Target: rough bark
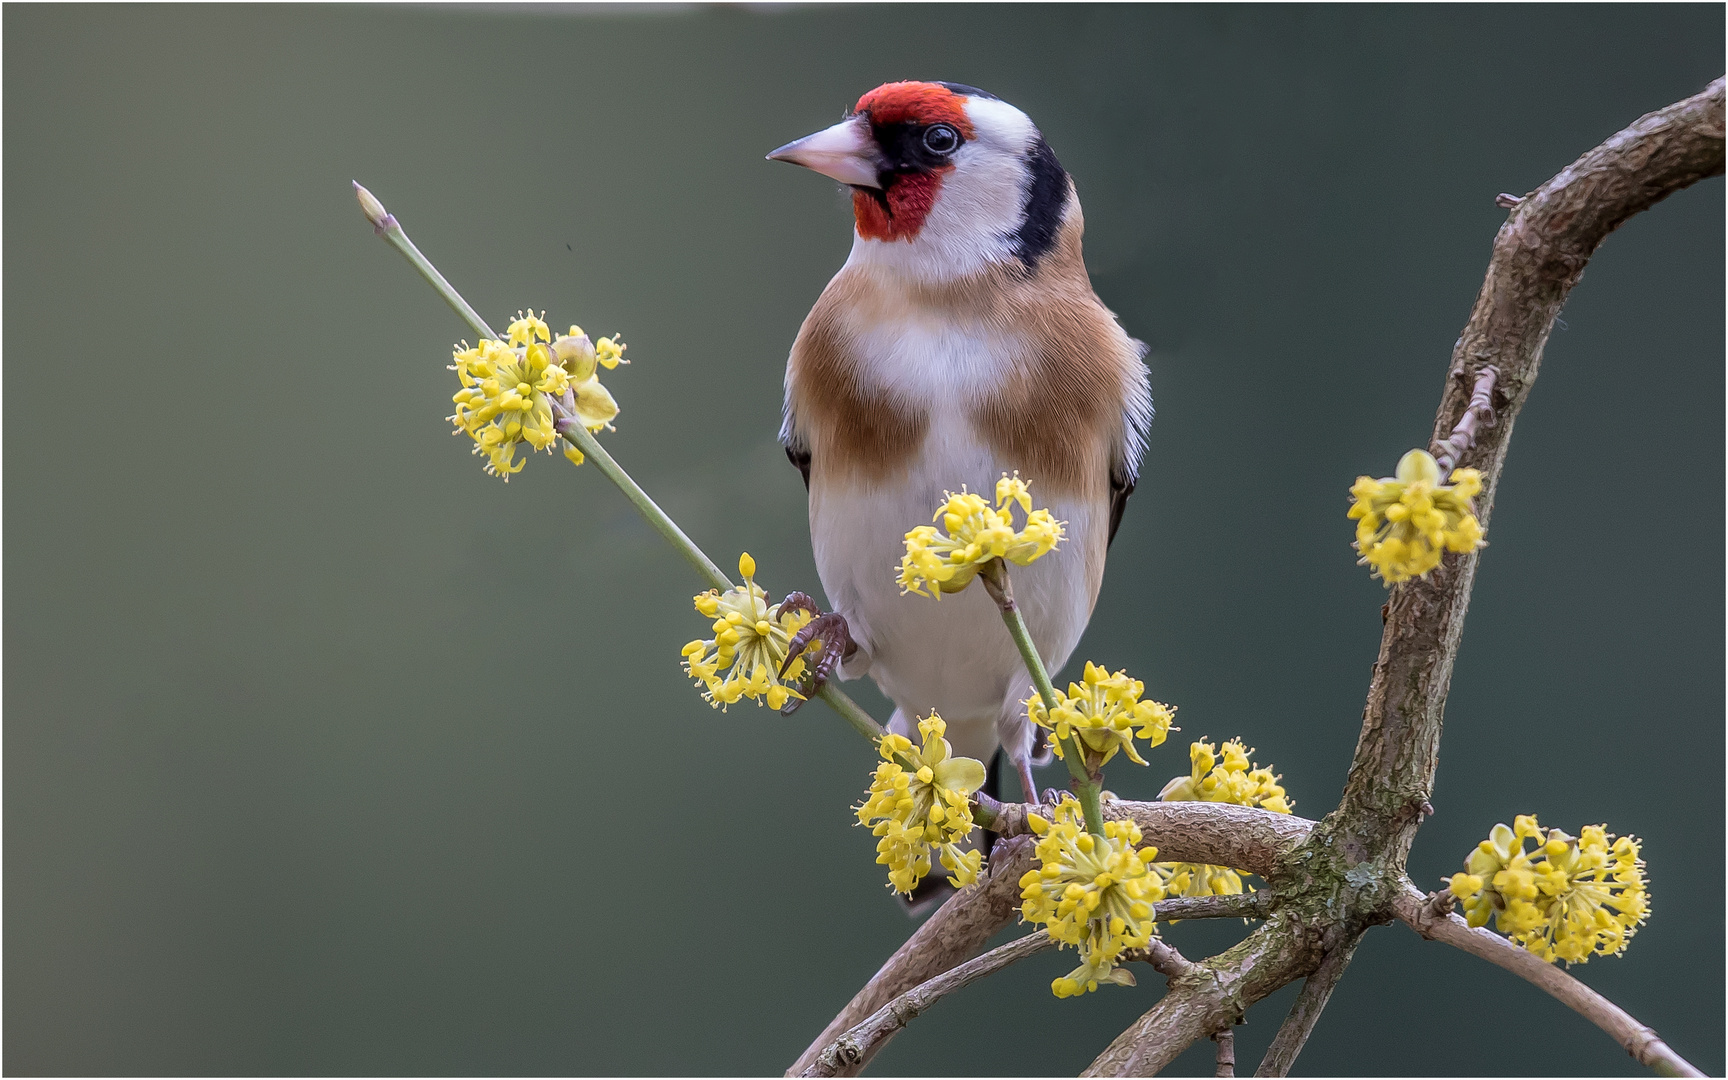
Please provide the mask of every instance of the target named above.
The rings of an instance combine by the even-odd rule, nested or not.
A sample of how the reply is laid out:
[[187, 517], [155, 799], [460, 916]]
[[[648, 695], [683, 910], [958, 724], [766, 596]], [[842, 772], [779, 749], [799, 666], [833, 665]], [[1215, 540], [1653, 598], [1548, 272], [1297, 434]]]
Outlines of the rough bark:
[[1169, 992], [1150, 1010], [1114, 1040], [1081, 1075], [1088, 1076], [1149, 1076], [1157, 1073], [1194, 1042], [1241, 1022], [1248, 1006], [1315, 968], [1320, 958], [1320, 934], [1277, 912], [1268, 922], [1230, 950], [1195, 965], [1191, 974], [1171, 980]]
[[[1301, 817], [1223, 803], [1191, 802], [1149, 802], [1114, 800], [1101, 805], [1105, 820], [1132, 819], [1142, 831], [1142, 846], [1156, 846], [1161, 860], [1225, 865], [1267, 878], [1281, 871], [1284, 859], [1307, 838], [1316, 823]], [[1039, 812], [1047, 818], [1053, 813], [1049, 807], [1035, 807], [1024, 804], [996, 804], [993, 830], [1007, 837], [1027, 834], [1026, 813]]]

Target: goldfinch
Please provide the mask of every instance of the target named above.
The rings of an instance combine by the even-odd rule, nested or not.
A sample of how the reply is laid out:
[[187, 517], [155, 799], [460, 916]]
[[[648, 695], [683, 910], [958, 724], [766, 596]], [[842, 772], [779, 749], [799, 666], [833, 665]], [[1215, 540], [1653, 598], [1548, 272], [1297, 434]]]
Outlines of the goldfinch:
[[999, 476], [1019, 472], [1039, 502], [1068, 524], [1062, 547], [1027, 567], [1011, 567], [1014, 592], [1035, 643], [1052, 673], [1065, 663], [1089, 621], [1101, 584], [1107, 550], [1135, 482], [1153, 412], [1143, 345], [1128, 336], [1093, 291], [1082, 257], [1082, 213], [1073, 183], [1032, 121], [1022, 111], [984, 91], [952, 82], [891, 82], [866, 93], [842, 122], [777, 149], [768, 159], [797, 163], [849, 186], [855, 220], [852, 251], [800, 327], [787, 366], [781, 442], [806, 481], [814, 558], [832, 611], [809, 623], [802, 638], [823, 642], [815, 678], [871, 676], [896, 706], [889, 729], [915, 738], [916, 718], [939, 711], [955, 753], [991, 763], [999, 747], [1014, 764], [1028, 799], [1034, 799], [1034, 735], [1022, 703], [1032, 692], [1030, 678], [991, 598], [978, 586], [936, 601], [902, 594], [895, 575], [907, 530], [928, 522], [948, 491], [992, 492]]

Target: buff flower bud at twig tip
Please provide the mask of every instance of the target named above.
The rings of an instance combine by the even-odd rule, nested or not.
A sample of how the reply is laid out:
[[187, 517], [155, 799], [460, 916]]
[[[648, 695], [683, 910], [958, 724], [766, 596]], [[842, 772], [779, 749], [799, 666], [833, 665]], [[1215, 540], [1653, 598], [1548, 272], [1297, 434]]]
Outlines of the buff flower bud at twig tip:
[[[543, 317], [531, 310], [519, 312], [507, 329], [505, 342], [488, 339], [469, 349], [464, 342], [455, 348], [451, 368], [457, 372], [463, 387], [455, 394], [456, 413], [448, 418], [475, 441], [474, 453], [487, 455], [486, 471], [507, 479], [526, 464], [515, 459], [516, 445], [525, 441], [533, 451], [549, 450], [576, 423], [593, 433], [610, 426], [619, 411], [617, 403], [599, 381], [596, 350], [578, 330], [555, 339]], [[584, 460], [580, 450], [566, 444], [564, 455], [578, 466]]]
[[[1493, 918], [1497, 930], [1546, 962], [1582, 963], [1594, 955], [1618, 955], [1650, 913], [1640, 842], [1635, 837], [1615, 837], [1601, 825], [1585, 827], [1577, 838], [1557, 829], [1543, 830], [1533, 815], [1519, 815], [1511, 827], [1499, 823], [1466, 859], [1464, 872], [1447, 879], [1450, 893], [1461, 903], [1469, 926], [1483, 927]], [[1536, 844], [1527, 851], [1526, 840]]]
[[756, 563], [747, 552], [740, 557], [739, 568], [744, 585], [721, 592], [712, 589], [693, 598], [697, 612], [713, 620], [714, 638], [689, 642], [682, 651], [684, 667], [691, 678], [705, 687], [703, 695], [715, 708], [723, 708], [746, 697], [778, 710], [792, 697], [804, 698], [794, 687], [805, 670], [805, 658], [821, 646], [817, 642], [789, 664], [783, 678], [778, 674], [787, 658], [792, 637], [814, 616], [802, 607], [784, 611], [784, 603], [770, 604], [765, 590], [754, 582]]
[[856, 808], [857, 819], [879, 838], [877, 863], [889, 866], [890, 888], [909, 895], [931, 868], [931, 850], [937, 851], [941, 865], [950, 872], [949, 882], [957, 888], [975, 882], [981, 870], [982, 854], [977, 849], [963, 850], [961, 846], [975, 827], [969, 796], [985, 783], [985, 767], [976, 759], [952, 756], [943, 719], [935, 713], [917, 723], [922, 746], [894, 732], [883, 735], [877, 744], [881, 758], [863, 803]]
[[1424, 450], [1416, 449], [1404, 454], [1393, 477], [1377, 479], [1362, 475], [1351, 489], [1352, 505], [1347, 516], [1358, 521], [1355, 545], [1361, 556], [1358, 564], [1371, 566], [1387, 586], [1427, 574], [1439, 565], [1442, 552], [1468, 553], [1484, 545], [1482, 529], [1474, 514], [1473, 499], [1481, 490], [1481, 475], [1476, 469], [1458, 468], [1451, 475], [1452, 486], [1442, 485], [1438, 462]]
[[1125, 949], [1145, 947], [1154, 935], [1154, 903], [1165, 896], [1161, 880], [1149, 868], [1156, 856], [1156, 848], [1137, 849], [1142, 833], [1132, 821], [1105, 821], [1103, 836], [1086, 832], [1082, 808], [1074, 799], [1064, 798], [1049, 821], [1036, 814], [1028, 814], [1028, 825], [1039, 838], [1034, 852], [1040, 865], [1020, 878], [1023, 919], [1044, 926], [1050, 938], [1062, 946], [1073, 945], [1081, 951], [1082, 966], [1051, 983], [1056, 997], [1076, 996], [1095, 990], [1100, 983], [1135, 985], [1131, 973], [1115, 966]]
[[[1203, 801], [1255, 807], [1283, 814], [1291, 814], [1293, 805], [1271, 767], [1255, 767], [1250, 760], [1254, 751], [1235, 738], [1224, 743], [1221, 748], [1204, 739], [1190, 743], [1191, 773], [1172, 779], [1159, 794], [1162, 801]], [[1171, 896], [1237, 895], [1244, 891], [1242, 873], [1225, 866], [1185, 863], [1160, 863], [1153, 865]]]
[[1031, 722], [1055, 734], [1050, 744], [1057, 757], [1063, 757], [1063, 744], [1072, 736], [1079, 738], [1085, 749], [1098, 756], [1097, 766], [1103, 766], [1120, 750], [1139, 765], [1147, 764], [1135, 747], [1135, 736], [1145, 740], [1149, 748], [1162, 744], [1171, 729], [1175, 708], [1156, 701], [1141, 701], [1144, 683], [1128, 677], [1125, 671], [1111, 672], [1088, 661], [1085, 665], [1082, 683], [1070, 683], [1067, 694], [1058, 694], [1055, 710], [1047, 710], [1038, 694], [1024, 701]]
[[393, 217], [370, 191], [356, 181], [352, 181], [356, 196], [363, 213], [376, 231], [381, 234], [396, 223]]
[[[932, 518], [942, 523], [942, 529], [922, 524], [904, 535], [905, 551], [897, 573], [902, 592], [936, 597], [963, 590], [992, 559], [1003, 559], [1024, 566], [1051, 552], [1064, 537], [1064, 522], [1056, 520], [1047, 509], [1033, 509], [1028, 484], [1016, 475], [1003, 475], [996, 485], [994, 506], [982, 496], [963, 489], [959, 494], [945, 492], [945, 501]], [[1014, 505], [1026, 516], [1024, 524], [1016, 529], [1013, 518]]]

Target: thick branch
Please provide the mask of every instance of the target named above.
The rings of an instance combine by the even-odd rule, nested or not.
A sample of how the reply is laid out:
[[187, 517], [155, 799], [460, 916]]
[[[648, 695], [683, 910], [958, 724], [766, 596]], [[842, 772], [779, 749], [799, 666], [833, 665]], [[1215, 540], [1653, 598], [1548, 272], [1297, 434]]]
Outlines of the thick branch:
[[[1723, 173], [1724, 82], [1719, 79], [1698, 95], [1643, 117], [1587, 153], [1518, 203], [1496, 237], [1489, 267], [1468, 323], [1457, 342], [1432, 440], [1437, 445], [1460, 428], [1485, 368], [1496, 368], [1492, 417], [1477, 408], [1467, 438], [1441, 447], [1443, 453], [1458, 448], [1458, 463], [1480, 469], [1484, 480], [1477, 516], [1486, 529], [1516, 416], [1531, 390], [1553, 322], [1598, 244], [1630, 216], [1704, 177]], [[1385, 870], [1400, 870], [1432, 789], [1444, 704], [1479, 556], [1451, 556], [1428, 577], [1393, 587], [1356, 753], [1337, 820], [1324, 830], [1349, 868], [1377, 858]]]
[[1450, 944], [1505, 969], [1535, 984], [1606, 1032], [1642, 1064], [1664, 1076], [1705, 1076], [1669, 1047], [1655, 1032], [1554, 964], [1546, 962], [1506, 939], [1483, 928], [1471, 928], [1462, 918], [1434, 904], [1413, 886], [1407, 885], [1394, 901], [1396, 916], [1427, 939]]
[[799, 1075], [806, 1077], [854, 1076], [891, 1036], [942, 997], [1018, 961], [1056, 945], [1045, 932], [1037, 931], [981, 955], [898, 996], [845, 1033], [818, 1054], [816, 1060]]
[[[943, 996], [1054, 944], [1046, 934], [1038, 931], [968, 961], [897, 996], [820, 1050], [799, 1076], [854, 1076], [893, 1034]], [[1172, 898], [1156, 904], [1158, 921], [1236, 917], [1263, 918], [1271, 911], [1271, 894], [1265, 891], [1231, 896]], [[1200, 969], [1156, 938], [1147, 949], [1125, 956], [1125, 960], [1143, 960], [1173, 979]]]
[[[1284, 857], [1306, 840], [1315, 823], [1307, 819], [1254, 808], [1207, 802], [1145, 802], [1117, 800], [1103, 804], [1102, 811], [1105, 820], [1131, 818], [1141, 828], [1144, 846], [1156, 846], [1161, 860], [1225, 865], [1270, 879], [1280, 871]], [[991, 829], [1006, 837], [1028, 833], [1026, 814], [1031, 810], [1049, 817], [1051, 809], [1002, 802], [991, 806], [994, 816]]]
[[1023, 838], [998, 842], [992, 854], [987, 875], [949, 898], [891, 957], [790, 1068], [787, 1075], [800, 1076], [832, 1041], [900, 994], [942, 974], [977, 955], [993, 935], [1013, 921], [1019, 900], [1018, 879], [1033, 866], [1031, 842]]
[[1259, 1077], [1285, 1077], [1305, 1044], [1360, 941], [1360, 934], [1348, 936], [1338, 944], [1329, 949], [1319, 966], [1306, 980], [1301, 992], [1255, 1073]]

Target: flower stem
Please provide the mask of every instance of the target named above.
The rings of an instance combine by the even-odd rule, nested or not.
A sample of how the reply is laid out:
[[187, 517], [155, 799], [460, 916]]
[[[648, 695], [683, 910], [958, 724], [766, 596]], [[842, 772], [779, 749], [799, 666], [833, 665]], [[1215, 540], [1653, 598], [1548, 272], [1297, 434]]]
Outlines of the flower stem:
[[356, 181], [353, 185], [365, 214], [374, 226], [376, 233], [397, 249], [414, 268], [477, 334], [484, 338], [497, 339], [498, 336], [423, 254], [406, 234], [393, 214], [388, 213], [371, 193]]
[[[735, 586], [718, 567], [651, 498], [579, 422], [561, 433], [565, 439], [593, 460], [602, 473], [616, 485], [637, 510], [712, 587], [725, 591]], [[355, 181], [354, 188], [364, 214], [372, 223], [377, 234], [391, 244], [480, 337], [498, 340], [498, 336], [415, 245], [396, 220], [368, 190]], [[817, 694], [857, 731], [874, 742], [882, 736], [885, 730], [847, 695], [829, 683]]]
[[880, 740], [885, 733], [885, 729], [879, 724], [860, 706], [847, 695], [831, 683], [825, 683], [817, 696], [831, 707], [859, 733], [874, 743]]
[[[1044, 664], [1032, 640], [1013, 596], [1011, 583], [1004, 562], [995, 558], [981, 570], [980, 578], [999, 607], [1003, 620], [1020, 653], [1047, 712], [1053, 714], [1057, 707], [1056, 694]], [[1100, 802], [1101, 781], [1087, 770], [1083, 753], [1076, 738], [1059, 738], [1063, 760], [1070, 773], [1083, 810], [1088, 831], [1096, 835], [1103, 835]]]
[[629, 475], [579, 421], [562, 430], [563, 438], [575, 446], [589, 459], [617, 486], [642, 515], [696, 570], [710, 585], [723, 591], [734, 587], [729, 579]]

